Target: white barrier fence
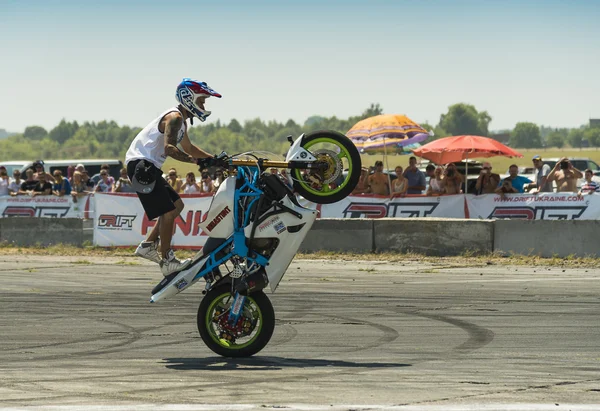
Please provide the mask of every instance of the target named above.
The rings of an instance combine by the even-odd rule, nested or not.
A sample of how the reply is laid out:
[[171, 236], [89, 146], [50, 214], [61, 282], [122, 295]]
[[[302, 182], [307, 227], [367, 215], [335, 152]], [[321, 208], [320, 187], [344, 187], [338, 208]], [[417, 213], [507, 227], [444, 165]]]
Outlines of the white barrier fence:
[[[539, 195], [513, 194], [507, 195], [503, 198], [494, 194], [477, 196], [473, 195], [455, 195], [436, 197], [415, 196], [388, 198], [390, 197], [368, 195], [350, 196], [337, 203], [325, 205], [316, 205], [303, 200], [303, 204], [319, 208], [321, 218], [368, 218], [375, 219], [387, 217], [429, 217], [485, 219], [566, 220], [600, 220], [600, 195], [591, 194], [581, 197], [568, 193], [547, 193]], [[139, 243], [154, 226], [156, 222], [148, 220], [135, 194], [98, 194], [82, 198], [76, 203], [69, 197], [40, 196], [36, 197], [0, 197], [0, 217], [23, 216], [34, 217], [93, 218], [94, 244], [101, 246], [130, 246]], [[185, 207], [181, 215], [175, 221], [174, 243], [182, 247], [199, 248], [204, 244], [207, 238], [197, 226], [209, 208], [212, 195], [182, 195]]]
[[93, 196], [88, 196], [80, 197], [77, 202], [74, 202], [71, 196], [58, 197], [56, 196], [37, 196], [33, 197], [20, 195], [22, 196], [4, 196], [0, 197], [0, 217], [42, 217], [65, 218], [91, 218], [93, 214], [92, 201]]
[[[100, 246], [129, 246], [136, 245], [145, 238], [148, 233], [156, 224], [156, 220], [152, 221], [148, 219], [136, 194], [95, 194], [94, 244]], [[173, 242], [179, 248], [200, 248], [206, 241], [207, 237], [198, 226], [212, 201], [212, 195], [182, 195], [185, 206], [180, 216], [176, 218]]]

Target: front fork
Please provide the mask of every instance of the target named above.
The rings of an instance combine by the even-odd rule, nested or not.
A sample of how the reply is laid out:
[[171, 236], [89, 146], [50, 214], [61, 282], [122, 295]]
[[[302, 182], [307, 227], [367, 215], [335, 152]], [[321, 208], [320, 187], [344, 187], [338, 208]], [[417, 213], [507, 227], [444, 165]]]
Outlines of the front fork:
[[228, 321], [230, 325], [236, 325], [240, 317], [246, 298], [247, 297], [240, 294], [241, 293], [235, 292], [234, 299], [232, 303], [231, 309], [229, 313]]

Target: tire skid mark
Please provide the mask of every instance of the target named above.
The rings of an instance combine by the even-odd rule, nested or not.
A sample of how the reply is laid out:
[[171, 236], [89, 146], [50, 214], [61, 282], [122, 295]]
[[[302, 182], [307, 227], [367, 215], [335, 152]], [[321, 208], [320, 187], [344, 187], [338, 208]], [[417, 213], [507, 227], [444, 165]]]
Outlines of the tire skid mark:
[[427, 313], [419, 311], [396, 310], [400, 313], [407, 315], [420, 317], [442, 322], [458, 327], [466, 331], [469, 337], [466, 341], [459, 345], [452, 348], [452, 351], [455, 351], [459, 353], [466, 353], [480, 349], [491, 342], [494, 339], [495, 333], [491, 330], [473, 323], [448, 316], [440, 314]]

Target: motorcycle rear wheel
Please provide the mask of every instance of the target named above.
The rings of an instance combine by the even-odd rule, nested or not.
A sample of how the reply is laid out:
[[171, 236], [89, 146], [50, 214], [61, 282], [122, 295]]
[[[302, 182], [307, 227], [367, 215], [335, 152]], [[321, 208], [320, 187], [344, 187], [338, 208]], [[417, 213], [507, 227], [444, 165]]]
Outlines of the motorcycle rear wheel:
[[242, 337], [241, 341], [234, 337], [230, 341], [226, 337], [231, 335], [231, 330], [226, 329], [224, 325], [234, 299], [230, 284], [224, 284], [210, 290], [201, 301], [198, 312], [197, 321], [199, 333], [205, 344], [215, 353], [225, 357], [249, 357], [259, 352], [267, 345], [271, 338], [275, 327], [275, 316], [273, 307], [269, 299], [263, 291], [258, 291], [247, 296], [238, 322], [235, 326], [242, 326], [242, 324], [252, 324], [250, 334]]
[[[341, 200], [349, 195], [355, 188], [359, 180], [361, 169], [361, 159], [358, 150], [351, 140], [342, 134], [334, 131], [325, 130], [312, 132], [305, 135], [301, 146], [315, 156], [320, 163], [328, 166], [324, 169], [317, 171], [313, 169], [292, 169], [294, 190], [308, 200], [320, 204], [330, 204]], [[346, 168], [347, 174], [343, 174]]]

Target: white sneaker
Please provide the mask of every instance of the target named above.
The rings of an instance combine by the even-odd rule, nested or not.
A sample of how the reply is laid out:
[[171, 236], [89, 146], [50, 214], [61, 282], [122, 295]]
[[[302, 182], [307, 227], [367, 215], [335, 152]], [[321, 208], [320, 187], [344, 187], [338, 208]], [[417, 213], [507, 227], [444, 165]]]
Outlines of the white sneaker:
[[188, 266], [192, 261], [191, 259], [188, 259], [181, 261], [175, 257], [172, 249], [170, 249], [167, 254], [167, 258], [163, 258], [159, 263], [162, 272], [165, 277], [173, 273], [181, 270]]
[[162, 259], [159, 253], [158, 248], [158, 240], [153, 242], [147, 241], [143, 241], [140, 243], [135, 251], [135, 255], [136, 255], [154, 262], [158, 264], [160, 263]]

